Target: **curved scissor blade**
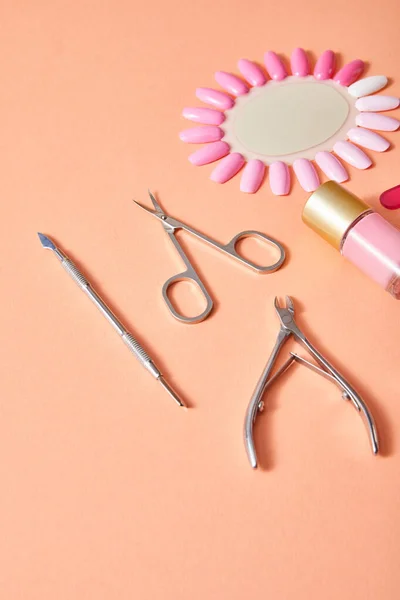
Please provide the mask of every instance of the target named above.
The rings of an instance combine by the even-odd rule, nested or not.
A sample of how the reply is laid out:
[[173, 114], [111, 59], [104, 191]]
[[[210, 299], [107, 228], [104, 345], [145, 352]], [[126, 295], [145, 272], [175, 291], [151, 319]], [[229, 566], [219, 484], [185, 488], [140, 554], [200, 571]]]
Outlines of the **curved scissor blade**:
[[146, 206], [135, 200], [133, 200], [134, 203], [147, 212], [158, 219], [163, 225], [165, 229], [169, 229], [166, 222], [167, 216], [161, 209], [159, 210], [154, 210]]
[[146, 206], [135, 200], [133, 200], [134, 203], [138, 205], [138, 206], [152, 215], [157, 217], [160, 218], [160, 215], [154, 210]]
[[157, 213], [165, 214], [163, 210], [158, 203], [151, 191], [148, 188], [148, 193], [155, 209]]

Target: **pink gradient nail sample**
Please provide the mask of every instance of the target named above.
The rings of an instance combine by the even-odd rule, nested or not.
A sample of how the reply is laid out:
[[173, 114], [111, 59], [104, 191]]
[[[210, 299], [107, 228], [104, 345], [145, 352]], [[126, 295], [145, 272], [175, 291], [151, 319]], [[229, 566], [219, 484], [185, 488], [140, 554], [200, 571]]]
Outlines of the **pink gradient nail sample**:
[[194, 107], [187, 107], [183, 109], [182, 116], [187, 119], [191, 121], [200, 123], [208, 125], [220, 125], [225, 119], [225, 115], [221, 112], [215, 109], [210, 108]]
[[188, 158], [191, 163], [196, 166], [201, 166], [215, 161], [227, 155], [230, 149], [228, 144], [223, 141], [218, 141], [209, 144], [191, 154]]
[[310, 71], [309, 66], [308, 58], [306, 52], [301, 48], [297, 48], [292, 52], [291, 59], [291, 70], [293, 75], [303, 77], [308, 75]]
[[329, 179], [340, 183], [348, 180], [349, 176], [345, 168], [339, 160], [333, 155], [330, 152], [324, 151], [322, 152], [318, 152], [315, 157], [315, 161], [322, 171], [326, 174]]
[[217, 141], [223, 137], [224, 133], [220, 128], [216, 126], [210, 125], [211, 126], [197, 127], [183, 130], [179, 134], [180, 139], [184, 142], [189, 143], [207, 143]]
[[293, 166], [294, 171], [299, 182], [301, 186], [305, 191], [310, 192], [315, 191], [319, 187], [320, 183], [318, 175], [313, 164], [309, 160], [301, 158], [294, 161]]
[[400, 127], [400, 123], [397, 119], [387, 116], [371, 112], [365, 112], [357, 115], [356, 120], [356, 125], [370, 129], [381, 131], [395, 131]]
[[211, 173], [210, 178], [213, 181], [217, 183], [224, 183], [233, 177], [242, 167], [245, 161], [242, 155], [238, 153], [231, 153], [220, 161], [220, 162]]
[[375, 96], [368, 96], [360, 98], [356, 101], [355, 106], [359, 111], [384, 111], [396, 109], [400, 103], [400, 98], [392, 96], [377, 95]]
[[219, 85], [231, 94], [235, 96], [239, 96], [248, 93], [249, 89], [246, 83], [236, 76], [232, 74], [226, 72], [220, 71], [215, 72], [215, 79]]
[[255, 159], [251, 159], [246, 165], [243, 171], [240, 184], [240, 191], [248, 193], [255, 193], [259, 188], [262, 182], [264, 176], [265, 170], [265, 164], [261, 160]]
[[335, 53], [331, 50], [325, 50], [321, 56], [318, 59], [314, 69], [314, 75], [317, 79], [322, 80], [330, 79], [333, 75], [335, 67]]
[[390, 283], [400, 275], [400, 232], [381, 216], [374, 212], [366, 215], [349, 230], [342, 248], [342, 254], [385, 289], [388, 289]]
[[223, 92], [209, 88], [203, 88], [201, 87], [196, 89], [196, 94], [197, 98], [204, 102], [224, 110], [231, 109], [234, 105], [234, 100], [227, 95]]
[[363, 61], [359, 59], [356, 59], [347, 64], [339, 70], [333, 78], [336, 82], [343, 86], [348, 86], [355, 82], [359, 78], [363, 71], [365, 66]]
[[238, 68], [240, 72], [247, 81], [253, 86], [263, 86], [267, 80], [263, 72], [259, 66], [253, 62], [246, 59], [240, 59], [238, 63]]
[[271, 164], [269, 168], [269, 180], [272, 193], [279, 196], [288, 194], [290, 190], [290, 176], [288, 167], [284, 162], [278, 161]]
[[264, 59], [265, 65], [268, 73], [272, 79], [278, 81], [282, 80], [287, 77], [287, 73], [283, 63], [276, 53], [272, 51], [265, 52]]
[[361, 127], [357, 127], [349, 130], [347, 133], [348, 136], [351, 141], [361, 146], [374, 151], [382, 152], [388, 149], [390, 145], [390, 142], [378, 134], [372, 131], [370, 131]]
[[400, 209], [400, 184], [394, 187], [384, 191], [380, 196], [380, 201], [383, 206], [390, 210]]
[[352, 166], [359, 169], [366, 169], [371, 166], [372, 162], [370, 158], [359, 148], [351, 143], [347, 141], [339, 141], [334, 145], [333, 149], [336, 154], [346, 162]]

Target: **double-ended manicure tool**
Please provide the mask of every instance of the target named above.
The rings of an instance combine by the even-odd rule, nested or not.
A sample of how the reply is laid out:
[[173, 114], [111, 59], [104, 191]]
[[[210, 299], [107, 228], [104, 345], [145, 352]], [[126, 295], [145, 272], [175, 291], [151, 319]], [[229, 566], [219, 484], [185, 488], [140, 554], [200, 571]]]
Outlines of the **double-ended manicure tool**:
[[174, 401], [181, 407], [186, 408], [185, 404], [182, 400], [166, 381], [150, 357], [137, 340], [126, 329], [92, 287], [90, 283], [71, 260], [57, 247], [51, 239], [43, 234], [38, 233], [39, 238], [43, 247], [52, 251], [56, 255], [64, 269], [72, 278], [75, 282], [92, 301], [106, 318], [120, 336], [126, 345], [139, 361], [163, 387]]

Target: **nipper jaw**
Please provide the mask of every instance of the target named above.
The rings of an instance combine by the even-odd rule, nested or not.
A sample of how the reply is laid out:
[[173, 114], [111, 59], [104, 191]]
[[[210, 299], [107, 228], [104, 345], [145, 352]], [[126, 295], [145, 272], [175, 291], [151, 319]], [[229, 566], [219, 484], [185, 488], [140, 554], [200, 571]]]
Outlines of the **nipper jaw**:
[[[253, 434], [254, 424], [258, 414], [264, 407], [263, 397], [267, 387], [289, 368], [294, 361], [307, 366], [314, 371], [336, 383], [341, 390], [343, 399], [350, 400], [364, 421], [369, 437], [373, 454], [377, 454], [379, 450], [379, 443], [375, 423], [372, 415], [362, 398], [344, 377], [316, 349], [306, 337], [294, 321], [294, 303], [290, 297], [286, 295], [286, 306], [280, 307], [277, 297], [273, 302], [280, 321], [280, 328], [276, 342], [269, 359], [257, 384], [249, 403], [246, 414], [244, 426], [244, 442], [250, 464], [253, 468], [257, 468], [257, 456]], [[270, 376], [279, 353], [286, 341], [292, 334], [307, 350], [319, 365], [314, 365], [306, 360], [293, 354], [285, 364], [274, 375]]]

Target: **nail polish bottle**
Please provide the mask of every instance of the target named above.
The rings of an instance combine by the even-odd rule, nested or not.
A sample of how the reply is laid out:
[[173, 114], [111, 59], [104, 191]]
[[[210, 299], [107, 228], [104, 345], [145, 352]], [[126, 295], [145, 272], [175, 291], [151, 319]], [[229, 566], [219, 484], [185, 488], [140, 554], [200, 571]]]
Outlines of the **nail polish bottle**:
[[304, 207], [302, 217], [303, 221], [355, 265], [384, 288], [396, 299], [400, 299], [400, 231], [382, 217], [361, 200], [333, 181], [329, 181], [318, 188], [309, 198]]

